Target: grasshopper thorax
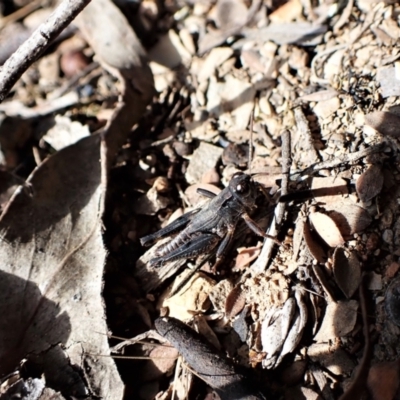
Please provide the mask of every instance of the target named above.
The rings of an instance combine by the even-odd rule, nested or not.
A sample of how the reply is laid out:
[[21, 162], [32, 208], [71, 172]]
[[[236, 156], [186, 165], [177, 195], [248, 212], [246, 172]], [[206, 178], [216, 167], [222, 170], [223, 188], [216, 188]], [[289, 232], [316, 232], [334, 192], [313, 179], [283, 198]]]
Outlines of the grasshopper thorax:
[[257, 184], [253, 181], [249, 175], [242, 173], [235, 173], [229, 182], [229, 186], [230, 191], [235, 198], [247, 208], [251, 209], [255, 207], [256, 200], [257, 196]]

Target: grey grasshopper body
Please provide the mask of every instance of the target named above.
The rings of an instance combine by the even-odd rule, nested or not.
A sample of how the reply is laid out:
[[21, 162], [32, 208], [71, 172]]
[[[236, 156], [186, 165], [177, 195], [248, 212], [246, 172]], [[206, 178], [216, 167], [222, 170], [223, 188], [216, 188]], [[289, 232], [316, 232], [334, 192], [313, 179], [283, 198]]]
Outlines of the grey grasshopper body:
[[142, 246], [148, 246], [154, 244], [157, 240], [177, 233], [177, 235], [157, 250], [156, 255], [150, 262], [150, 266], [159, 266], [166, 262], [184, 258], [193, 258], [200, 255], [212, 253], [216, 254], [216, 266], [223, 259], [232, 241], [237, 224], [242, 219], [259, 236], [268, 237], [254, 221], [250, 218], [249, 214], [256, 207], [255, 203], [260, 185], [252, 180], [249, 175], [242, 173], [237, 173], [231, 179], [228, 186], [217, 195], [211, 192], [203, 190], [197, 190], [202, 194], [212, 199], [202, 208], [196, 209], [185, 214], [161, 230], [140, 239]]

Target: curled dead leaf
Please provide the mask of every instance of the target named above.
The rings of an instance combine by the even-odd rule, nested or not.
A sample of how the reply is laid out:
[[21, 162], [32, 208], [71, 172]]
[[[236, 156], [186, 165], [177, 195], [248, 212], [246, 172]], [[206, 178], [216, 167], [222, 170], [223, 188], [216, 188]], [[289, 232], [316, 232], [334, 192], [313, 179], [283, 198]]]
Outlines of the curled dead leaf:
[[368, 169], [359, 177], [356, 183], [356, 190], [359, 197], [362, 202], [368, 202], [376, 196], [381, 192], [383, 186], [384, 176], [380, 165], [370, 165]]
[[256, 247], [240, 248], [238, 250], [238, 255], [236, 258], [234, 269], [238, 271], [242, 270], [258, 257], [261, 251], [261, 247], [259, 246], [254, 246]]
[[304, 222], [303, 229], [304, 236], [305, 242], [310, 253], [319, 263], [323, 263], [327, 260], [327, 255], [325, 251], [321, 245], [316, 239], [312, 233], [310, 227], [309, 222], [308, 220]]
[[313, 226], [316, 231], [325, 242], [331, 247], [336, 247], [341, 245], [345, 242], [334, 220], [327, 215], [319, 212], [313, 212], [309, 217], [311, 222]]

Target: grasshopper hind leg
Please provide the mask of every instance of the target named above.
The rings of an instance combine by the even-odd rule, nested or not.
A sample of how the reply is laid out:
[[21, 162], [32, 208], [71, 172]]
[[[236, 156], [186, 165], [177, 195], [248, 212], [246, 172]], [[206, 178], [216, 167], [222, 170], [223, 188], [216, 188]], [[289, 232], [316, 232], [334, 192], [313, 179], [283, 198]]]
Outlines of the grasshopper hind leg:
[[181, 246], [165, 255], [159, 257], [153, 258], [150, 262], [150, 266], [154, 267], [156, 266], [160, 266], [166, 262], [172, 261], [184, 258], [192, 258], [213, 251], [220, 241], [221, 239], [220, 237], [214, 234], [208, 233], [203, 233], [198, 236], [193, 238], [193, 240]]
[[196, 209], [182, 215], [182, 216], [178, 218], [167, 226], [152, 234], [140, 238], [141, 245], [147, 247], [154, 244], [154, 243], [163, 238], [171, 235], [175, 233], [180, 230], [184, 229], [191, 220], [195, 214], [199, 212], [200, 209]]

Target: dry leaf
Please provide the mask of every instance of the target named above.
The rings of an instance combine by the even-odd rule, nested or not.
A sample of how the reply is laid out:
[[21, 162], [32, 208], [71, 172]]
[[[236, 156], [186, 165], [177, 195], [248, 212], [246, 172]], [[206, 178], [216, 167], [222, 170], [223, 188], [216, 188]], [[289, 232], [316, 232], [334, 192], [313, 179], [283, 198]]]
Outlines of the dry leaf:
[[246, 302], [245, 295], [241, 287], [240, 286], [236, 286], [229, 294], [226, 300], [225, 309], [226, 316], [229, 318], [233, 318], [234, 317], [242, 311], [244, 307]]
[[361, 281], [361, 266], [359, 261], [355, 252], [346, 252], [344, 248], [338, 247], [335, 251], [333, 257], [333, 271], [336, 283], [341, 290], [348, 299], [352, 297], [358, 288]]
[[308, 349], [307, 354], [312, 361], [316, 363], [319, 363], [329, 371], [334, 374], [339, 376], [343, 376], [350, 375], [354, 368], [354, 363], [348, 354], [341, 348], [337, 345], [333, 345], [328, 342], [323, 343], [315, 343], [311, 345]]
[[319, 212], [311, 213], [309, 217], [312, 224], [316, 231], [325, 242], [331, 247], [336, 247], [344, 244], [344, 240], [335, 222], [327, 215]]
[[365, 230], [372, 222], [372, 218], [367, 210], [355, 204], [349, 199], [343, 199], [342, 201], [330, 204], [324, 207], [328, 214], [334, 221], [341, 232], [342, 236], [346, 237]]
[[238, 253], [238, 255], [236, 258], [235, 262], [234, 271], [240, 271], [242, 270], [258, 257], [261, 251], [261, 246], [254, 246], [256, 247], [242, 248], [237, 249]]
[[365, 116], [365, 124], [373, 128], [380, 133], [385, 136], [400, 137], [400, 118], [399, 116], [389, 112], [377, 111], [373, 111], [375, 112], [370, 113]]
[[399, 385], [399, 379], [400, 373], [399, 362], [398, 360], [393, 362], [382, 362], [371, 366], [368, 376], [367, 385], [373, 400], [392, 400], [397, 398], [396, 393], [398, 393]]
[[325, 251], [322, 247], [320, 243], [318, 243], [318, 242], [312, 233], [310, 227], [308, 219], [306, 222], [305, 220], [303, 227], [304, 239], [308, 249], [312, 256], [320, 263], [324, 263], [327, 259], [327, 255]]
[[350, 300], [348, 301], [330, 302], [327, 307], [320, 329], [314, 339], [318, 342], [327, 342], [346, 335], [352, 331], [355, 325], [357, 318], [358, 302], [355, 300]]
[[166, 346], [160, 345], [155, 347], [149, 352], [148, 357], [151, 359], [146, 363], [141, 371], [142, 381], [149, 381], [153, 380], [160, 379], [163, 374], [171, 373], [172, 372], [179, 354], [175, 348], [171, 346]]
[[201, 68], [199, 68], [198, 75], [198, 79], [199, 83], [205, 81], [211, 77], [215, 72], [216, 68], [220, 66], [224, 62], [228, 59], [234, 54], [233, 50], [229, 47], [218, 47], [213, 49], [212, 49], [205, 59], [201, 64]]
[[296, 311], [295, 299], [291, 296], [282, 307], [271, 307], [264, 319], [262, 323], [261, 335], [262, 351], [266, 353], [266, 357], [263, 361], [263, 366], [269, 369], [274, 367], [276, 362], [280, 355], [282, 347], [284, 346], [285, 340], [289, 332], [293, 318], [294, 318]]
[[126, 19], [112, 1], [108, 0], [96, 0], [95, 2], [91, 2], [78, 16], [75, 21], [83, 35], [95, 52], [97, 57], [103, 66], [118, 77], [122, 76], [126, 80], [143, 95], [151, 97], [154, 93], [154, 85], [153, 76], [151, 71], [147, 64], [146, 54], [137, 37], [134, 32], [130, 27]]
[[[103, 246], [101, 216], [104, 194], [105, 173], [117, 150], [141, 115], [153, 93], [151, 70], [144, 62], [144, 52], [128, 23], [111, 1], [101, 0], [91, 3], [79, 17], [80, 28], [85, 31], [100, 60], [112, 68], [115, 74], [140, 79], [137, 86], [141, 91], [130, 90], [134, 81], [123, 84], [122, 101], [103, 132], [104, 141], [96, 134], [65, 148], [41, 164], [27, 180], [33, 191], [17, 190], [1, 217], [0, 224], [4, 239], [0, 242], [2, 287], [0, 293], [3, 318], [0, 323], [0, 353], [6, 362], [1, 365], [2, 374], [11, 372], [25, 356], [43, 372], [47, 385], [60, 391], [67, 397], [86, 397], [90, 393], [105, 399], [122, 398], [123, 386], [113, 360], [108, 357], [97, 357], [109, 353], [102, 296], [102, 278], [106, 252]], [[116, 30], [125, 39], [117, 41], [113, 34]], [[102, 49], [100, 36], [108, 42]], [[134, 44], [125, 41], [132, 37]], [[99, 5], [101, 10], [93, 13]], [[105, 34], [104, 25], [109, 28]]]
[[169, 309], [169, 316], [176, 318], [183, 321], [191, 319], [197, 313], [207, 311], [210, 306], [209, 293], [216, 282], [204, 274], [198, 272], [184, 285], [180, 291], [171, 297], [168, 297], [171, 292], [180, 285], [191, 271], [190, 270], [186, 270], [176, 278], [173, 283], [162, 295], [159, 300], [158, 308], [163, 308], [165, 307]]
[[356, 183], [356, 190], [359, 197], [362, 202], [368, 202], [380, 193], [383, 187], [384, 177], [381, 165], [370, 165], [368, 169], [359, 177]]
[[[51, 387], [56, 387], [69, 396], [86, 396], [87, 384], [104, 398], [113, 399], [121, 397], [123, 387], [112, 359], [105, 357], [97, 358], [96, 354], [107, 354], [109, 350], [106, 334], [107, 330], [101, 296], [102, 286], [102, 274], [105, 256], [101, 232], [102, 228], [99, 212], [101, 194], [100, 185], [100, 136], [92, 136], [64, 149], [41, 164], [28, 180], [33, 189], [32, 196], [21, 189], [14, 195], [1, 218], [0, 225], [4, 240], [0, 241], [1, 264], [0, 295], [1, 314], [8, 317], [0, 320], [0, 354], [3, 361], [0, 374], [6, 374], [14, 370], [21, 360], [31, 354], [33, 361], [43, 368], [47, 384]], [[54, 369], [63, 370], [61, 374], [54, 374]], [[73, 360], [74, 368], [70, 364], [69, 359]]]
[[206, 317], [201, 314], [197, 314], [193, 319], [194, 328], [195, 328], [198, 333], [199, 333], [209, 341], [216, 349], [221, 350], [221, 344], [216, 334], [210, 326], [207, 321]]
[[68, 117], [56, 115], [55, 118], [55, 125], [50, 129], [47, 132], [43, 137], [44, 140], [52, 146], [55, 150], [59, 150], [67, 146], [76, 142], [81, 139], [90, 135], [89, 129], [87, 125], [83, 125], [78, 121], [72, 121]]

